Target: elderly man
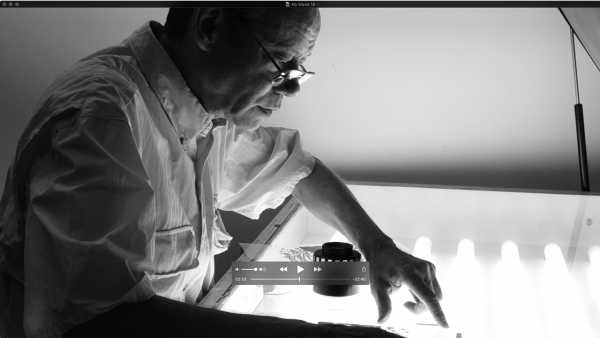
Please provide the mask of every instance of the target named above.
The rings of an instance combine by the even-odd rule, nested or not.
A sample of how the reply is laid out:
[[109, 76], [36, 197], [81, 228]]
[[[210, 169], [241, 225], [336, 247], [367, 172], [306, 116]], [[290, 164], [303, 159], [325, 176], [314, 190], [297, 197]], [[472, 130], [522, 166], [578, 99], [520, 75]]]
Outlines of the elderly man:
[[366, 214], [340, 179], [321, 162], [302, 149], [296, 130], [260, 127], [261, 121], [279, 109], [284, 97], [296, 94], [310, 73], [301, 65], [311, 53], [319, 31], [320, 19], [317, 9], [248, 9], [192, 8], [170, 10], [165, 27], [153, 21], [143, 26], [119, 46], [102, 50], [80, 61], [51, 85], [21, 138], [8, 177], [0, 210], [0, 309], [1, 337], [83, 337], [112, 335], [158, 337], [240, 337], [259, 332], [261, 337], [386, 336], [382, 330], [328, 325], [313, 325], [300, 321], [229, 313], [193, 306], [213, 283], [213, 256], [227, 248], [230, 238], [216, 209], [234, 211], [256, 219], [264, 209], [276, 207], [291, 193], [316, 215], [342, 232], [360, 248], [371, 265], [371, 286], [381, 321], [391, 312], [389, 293], [403, 284], [409, 286], [417, 301], [406, 305], [415, 309], [427, 307], [441, 325], [448, 326], [438, 302], [442, 295], [432, 264], [400, 251]]

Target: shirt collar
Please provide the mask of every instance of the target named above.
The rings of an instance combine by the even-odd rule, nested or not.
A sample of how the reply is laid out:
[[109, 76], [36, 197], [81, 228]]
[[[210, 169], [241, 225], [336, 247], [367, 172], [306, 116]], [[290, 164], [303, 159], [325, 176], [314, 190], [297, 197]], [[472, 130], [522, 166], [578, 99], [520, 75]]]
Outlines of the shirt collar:
[[152, 31], [151, 24], [160, 29], [162, 25], [153, 21], [146, 23], [123, 42], [130, 47], [146, 79], [159, 101], [182, 142], [199, 136], [204, 137], [209, 133], [213, 126], [211, 120], [216, 116], [207, 112], [188, 86], [183, 77]]

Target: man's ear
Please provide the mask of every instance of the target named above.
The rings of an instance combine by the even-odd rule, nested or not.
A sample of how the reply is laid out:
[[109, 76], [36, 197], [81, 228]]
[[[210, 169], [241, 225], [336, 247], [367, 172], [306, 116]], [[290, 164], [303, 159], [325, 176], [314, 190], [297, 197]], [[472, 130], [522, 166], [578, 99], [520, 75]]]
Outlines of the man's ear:
[[199, 48], [204, 51], [209, 51], [217, 40], [217, 29], [223, 17], [223, 12], [221, 8], [196, 8], [195, 7], [191, 25], [192, 25], [191, 29], [192, 37]]

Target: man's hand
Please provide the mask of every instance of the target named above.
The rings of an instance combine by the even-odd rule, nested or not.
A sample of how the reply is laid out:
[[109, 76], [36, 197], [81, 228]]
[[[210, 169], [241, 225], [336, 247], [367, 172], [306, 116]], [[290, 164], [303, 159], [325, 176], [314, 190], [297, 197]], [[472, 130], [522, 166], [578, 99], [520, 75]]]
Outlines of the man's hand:
[[427, 307], [441, 326], [448, 327], [445, 317], [438, 302], [442, 295], [440, 287], [435, 276], [435, 267], [429, 262], [419, 259], [401, 251], [394, 245], [393, 241], [382, 232], [364, 210], [341, 179], [321, 162], [317, 159], [312, 173], [297, 184], [294, 191], [294, 196], [309, 210], [318, 218], [337, 229], [362, 250], [370, 264], [371, 278], [371, 288], [379, 309], [379, 321], [385, 320], [391, 311], [391, 302], [388, 294], [402, 285], [407, 285], [415, 297], [415, 301], [404, 305], [414, 311], [419, 311]]
[[370, 268], [371, 290], [377, 304], [379, 313], [379, 322], [386, 320], [391, 311], [390, 293], [404, 285], [408, 286], [416, 302], [406, 302], [405, 306], [414, 312], [421, 312], [425, 307], [430, 310], [438, 324], [447, 328], [448, 324], [439, 303], [442, 297], [442, 291], [435, 274], [435, 266], [431, 263], [413, 256], [398, 249], [390, 239], [386, 237], [372, 253], [369, 260]]

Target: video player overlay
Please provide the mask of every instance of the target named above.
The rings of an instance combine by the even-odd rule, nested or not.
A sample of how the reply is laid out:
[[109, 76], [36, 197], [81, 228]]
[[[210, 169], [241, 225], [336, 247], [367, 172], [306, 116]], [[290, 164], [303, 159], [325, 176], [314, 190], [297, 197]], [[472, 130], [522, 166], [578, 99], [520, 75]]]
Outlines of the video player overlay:
[[[314, 291], [322, 295], [335, 296], [346, 296], [358, 293], [358, 285], [369, 285], [369, 267], [367, 262], [361, 262], [361, 254], [353, 248], [351, 244], [340, 242], [327, 242], [310, 255], [312, 262], [303, 261], [251, 262], [243, 262], [239, 261], [232, 264], [232, 276], [234, 285], [313, 285]], [[291, 258], [295, 258], [299, 252], [286, 252]], [[304, 250], [299, 250], [304, 258]]]
[[369, 267], [367, 262], [284, 262], [234, 262], [232, 266], [233, 285], [369, 285]]

